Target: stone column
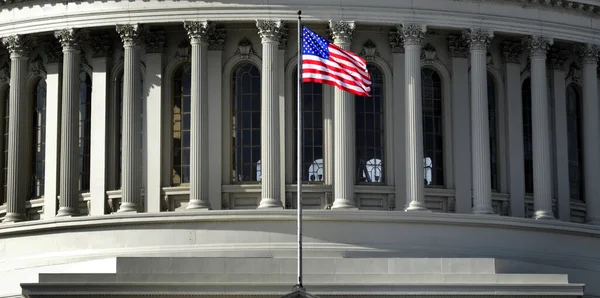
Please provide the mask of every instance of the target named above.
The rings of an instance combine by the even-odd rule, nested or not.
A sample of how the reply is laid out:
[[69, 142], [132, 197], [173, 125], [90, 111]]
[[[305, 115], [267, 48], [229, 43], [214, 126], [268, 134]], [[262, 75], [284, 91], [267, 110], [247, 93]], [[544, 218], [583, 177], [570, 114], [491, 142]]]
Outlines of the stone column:
[[[355, 131], [354, 118], [355, 102], [354, 95], [335, 87], [334, 92], [334, 169], [333, 177], [334, 201], [331, 209], [355, 209], [354, 194], [354, 185], [356, 172], [355, 161]], [[334, 42], [334, 44], [349, 51], [355, 27], [354, 22], [338, 21], [330, 21], [329, 25]]]
[[262, 105], [261, 116], [261, 200], [258, 208], [282, 208], [280, 176], [279, 123], [279, 100], [278, 59], [278, 48], [280, 36], [280, 32], [283, 26], [282, 21], [261, 20], [257, 20], [256, 23], [262, 43], [262, 54], [261, 101]]
[[520, 63], [519, 57], [523, 46], [519, 43], [506, 41], [502, 43], [501, 48], [506, 68], [506, 97], [508, 109], [508, 120], [507, 124], [508, 138], [508, 164], [510, 181], [509, 185], [511, 216], [516, 217], [524, 217], [524, 198], [525, 194], [524, 161], [523, 122], [522, 107]]
[[486, 55], [488, 46], [493, 33], [479, 29], [472, 29], [465, 33], [465, 37], [469, 43], [471, 59], [471, 139], [473, 203], [473, 213], [478, 214], [493, 214], [491, 199], [491, 174], [489, 169], [490, 165], [489, 124], [487, 86], [487, 62]]
[[139, 37], [141, 29], [137, 24], [127, 24], [123, 25], [117, 25], [116, 29], [122, 40], [124, 45], [123, 105], [122, 146], [122, 155], [121, 159], [122, 171], [122, 185], [121, 183], [122, 195], [121, 203], [118, 212], [138, 212], [141, 189], [141, 171], [142, 167], [141, 162], [140, 151], [141, 147], [139, 134], [140, 130], [139, 112], [140, 88], [140, 60], [138, 50]]
[[425, 26], [408, 24], [401, 27], [404, 37], [405, 59], [405, 117], [406, 173], [407, 180], [406, 185], [406, 202], [405, 211], [423, 211], [427, 210], [425, 206], [424, 190], [423, 135], [422, 110], [421, 71], [421, 64], [420, 62], [422, 43], [426, 29]]
[[406, 203], [406, 178], [405, 141], [404, 97], [405, 93], [404, 86], [405, 79], [404, 75], [405, 63], [405, 54], [402, 30], [395, 29], [390, 32], [388, 37], [392, 51], [392, 68], [393, 75], [392, 79], [393, 85], [393, 116], [394, 136], [393, 151], [395, 156], [394, 160], [395, 182], [395, 200], [394, 208], [397, 210], [402, 210]]
[[583, 95], [582, 106], [583, 150], [584, 178], [585, 192], [584, 196], [587, 208], [586, 217], [587, 222], [593, 224], [600, 225], [600, 201], [598, 201], [600, 190], [600, 157], [598, 154], [600, 151], [600, 100], [598, 97], [598, 89], [597, 74], [599, 47], [595, 45], [585, 44], [580, 49], [583, 65]]
[[3, 39], [3, 43], [9, 51], [11, 60], [10, 73], [9, 110], [8, 152], [7, 169], [7, 204], [6, 215], [3, 222], [16, 222], [25, 220], [25, 204], [29, 190], [28, 185], [22, 182], [29, 177], [24, 176], [28, 165], [24, 165], [23, 161], [28, 159], [25, 153], [28, 145], [22, 136], [27, 133], [25, 130], [27, 126], [26, 121], [30, 121], [28, 105], [21, 101], [26, 98], [26, 84], [28, 57], [31, 41], [28, 36], [20, 35], [12, 35]]
[[190, 155], [190, 198], [187, 209], [203, 209], [208, 210], [210, 206], [208, 194], [208, 177], [209, 173], [208, 164], [208, 75], [207, 71], [208, 41], [208, 35], [210, 31], [214, 30], [214, 24], [205, 21], [203, 22], [183, 22], [189, 38], [192, 50], [191, 59], [191, 132]]
[[533, 162], [534, 201], [535, 219], [553, 219], [552, 204], [552, 195], [553, 191], [552, 178], [552, 168], [549, 113], [549, 104], [547, 90], [546, 59], [546, 54], [548, 49], [552, 43], [552, 40], [541, 36], [532, 36], [527, 39], [529, 48], [531, 52], [531, 80], [532, 100]]
[[55, 32], [55, 36], [62, 45], [63, 53], [63, 69], [62, 92], [60, 150], [60, 178], [59, 187], [60, 202], [57, 216], [75, 216], [80, 214], [78, 206], [79, 200], [78, 177], [79, 169], [78, 165], [79, 159], [79, 137], [78, 132], [80, 100], [79, 87], [80, 57], [80, 51], [79, 46], [81, 31], [77, 29], [63, 29]]

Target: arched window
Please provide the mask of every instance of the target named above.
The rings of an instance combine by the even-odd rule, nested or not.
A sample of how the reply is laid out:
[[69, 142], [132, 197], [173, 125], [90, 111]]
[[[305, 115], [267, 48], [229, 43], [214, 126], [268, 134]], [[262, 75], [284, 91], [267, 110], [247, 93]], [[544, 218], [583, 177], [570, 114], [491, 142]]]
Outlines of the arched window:
[[36, 85], [33, 96], [34, 104], [32, 113], [33, 123], [33, 144], [34, 146], [32, 172], [33, 176], [31, 181], [32, 185], [32, 190], [31, 197], [38, 198], [44, 196], [44, 180], [45, 158], [45, 136], [46, 114], [46, 82], [44, 79], [40, 79]]
[[487, 78], [487, 89], [488, 101], [489, 129], [490, 149], [491, 189], [498, 192], [498, 163], [497, 140], [498, 136], [497, 131], [497, 112], [496, 106], [497, 102], [496, 97], [496, 92], [495, 81], [492, 75], [488, 73]]
[[421, 73], [422, 77], [422, 102], [424, 155], [424, 181], [426, 186], [444, 186], [444, 168], [443, 133], [442, 84], [440, 75], [434, 70], [430, 68], [423, 68]]
[[531, 78], [524, 79], [522, 86], [522, 110], [523, 124], [524, 156], [525, 192], [529, 194], [533, 194], [533, 167], [532, 144], [532, 127], [531, 92]]
[[[324, 182], [323, 161], [323, 91], [322, 84], [311, 82], [304, 82], [302, 85], [302, 149], [302, 182]], [[294, 137], [294, 145], [297, 139], [297, 107], [296, 103], [297, 85], [297, 71], [294, 71], [294, 101], [293, 108], [294, 130], [296, 134]], [[296, 161], [296, 146], [294, 146], [294, 156]]]
[[572, 83], [568, 85], [566, 92], [566, 98], [567, 128], [569, 173], [569, 179], [570, 199], [576, 201], [584, 201], [585, 198], [584, 193], [583, 167], [585, 166], [583, 162], [583, 154], [582, 149], [583, 145], [582, 141], [582, 127], [581, 90], [576, 84]]
[[4, 112], [3, 117], [4, 121], [3, 132], [3, 143], [2, 168], [3, 168], [2, 173], [3, 189], [2, 192], [2, 203], [6, 203], [7, 197], [7, 182], [8, 148], [8, 143], [9, 121], [9, 92], [10, 88], [6, 88], [3, 98]]
[[190, 139], [191, 117], [191, 67], [189, 62], [180, 66], [175, 73], [173, 81], [173, 115], [172, 119], [173, 139], [173, 156], [172, 185], [175, 186], [184, 185], [190, 183]]
[[90, 161], [91, 139], [91, 104], [92, 84], [90, 76], [85, 71], [81, 71], [79, 76], [80, 82], [79, 95], [80, 99], [79, 120], [79, 189], [81, 193], [89, 192], [90, 188]]
[[[121, 189], [122, 177], [122, 151], [123, 115], [123, 103], [124, 81], [124, 73], [120, 72], [119, 78], [117, 86], [118, 106], [119, 112], [118, 141], [118, 148], [117, 156], [118, 167], [117, 184]], [[140, 139], [141, 139], [140, 144], [143, 144], [143, 124], [144, 102], [144, 94], [143, 90], [144, 86], [143, 76], [140, 74], [140, 98], [138, 103], [140, 106], [138, 110], [140, 112], [139, 117]], [[143, 145], [141, 145], [140, 152], [140, 156], [143, 156]], [[140, 165], [144, 164], [142, 162]]]
[[257, 67], [250, 63], [243, 63], [236, 67], [233, 72], [233, 92], [232, 115], [233, 138], [232, 142], [234, 150], [233, 157], [232, 181], [241, 182], [260, 181], [261, 138], [261, 80], [260, 73]]
[[383, 159], [384, 161], [384, 122], [383, 75], [381, 70], [374, 65], [368, 64], [367, 68], [371, 76], [371, 97], [356, 96], [355, 101], [355, 118], [357, 175], [357, 182], [384, 182]]

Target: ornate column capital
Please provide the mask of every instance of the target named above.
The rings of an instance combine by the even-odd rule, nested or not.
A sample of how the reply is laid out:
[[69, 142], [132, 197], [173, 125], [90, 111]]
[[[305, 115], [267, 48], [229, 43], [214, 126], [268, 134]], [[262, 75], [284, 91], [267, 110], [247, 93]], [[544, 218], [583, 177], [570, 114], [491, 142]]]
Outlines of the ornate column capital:
[[463, 36], [466, 40], [468, 44], [471, 51], [487, 51], [487, 48], [489, 45], [493, 36], [493, 32], [489, 30], [479, 29], [473, 28], [464, 32], [463, 31]]
[[583, 64], [597, 64], [598, 60], [598, 56], [600, 52], [600, 48], [596, 45], [586, 44], [582, 44], [577, 47], [578, 52], [582, 59]]
[[137, 24], [120, 24], [116, 26], [116, 30], [122, 40], [124, 46], [135, 46], [139, 44], [141, 40], [142, 25]]
[[226, 33], [225, 29], [216, 29], [210, 32], [209, 33], [208, 39], [209, 47], [208, 45], [208, 50], [218, 50], [222, 51], [224, 49], [224, 45], [226, 38]]
[[528, 48], [531, 52], [531, 58], [546, 58], [547, 51], [553, 43], [553, 39], [541, 36], [529, 36], [524, 38], [524, 41]]
[[1, 40], [9, 52], [11, 58], [27, 57], [29, 53], [32, 41], [32, 38], [26, 35], [10, 35], [12, 36], [5, 37]]
[[452, 57], [457, 58], [467, 58], [468, 56], [468, 43], [463, 36], [453, 35], [449, 35], [448, 38], [448, 48]]
[[282, 21], [262, 20], [256, 20], [256, 25], [258, 29], [259, 36], [261, 37], [263, 43], [268, 42], [274, 42], [279, 43], [281, 37], [282, 29], [284, 25]]
[[396, 28], [398, 29], [392, 30], [390, 31], [388, 36], [390, 45], [392, 50], [392, 53], [404, 53], [404, 44], [403, 35], [401, 29]]
[[505, 41], [501, 43], [501, 49], [504, 59], [504, 63], [508, 63], [520, 64], [519, 57], [523, 48], [521, 44], [517, 42]]
[[145, 43], [146, 49], [146, 53], [150, 54], [153, 53], [160, 53], [160, 54], [164, 53], [166, 48], [165, 45], [165, 41], [164, 32], [162, 31], [150, 31], [146, 34]]
[[551, 47], [548, 52], [548, 56], [547, 61], [548, 67], [553, 70], [565, 70], [565, 65], [566, 61], [569, 56], [569, 52], [567, 50], [556, 48], [558, 47]]
[[404, 41], [404, 45], [416, 45], [420, 46], [423, 42], [426, 31], [426, 26], [422, 25], [412, 24], [405, 24], [398, 28], [402, 33]]
[[198, 43], [208, 43], [208, 34], [215, 29], [213, 23], [209, 21], [184, 21], [184, 28], [186, 29], [187, 33], [189, 39], [191, 44]]
[[329, 20], [329, 29], [330, 33], [333, 38], [334, 42], [341, 43], [351, 43], [353, 38], [353, 34], [356, 26], [354, 21], [343, 21], [341, 20], [337, 21]]
[[81, 29], [69, 28], [55, 31], [54, 34], [55, 38], [59, 41], [64, 51], [65, 50], [79, 50], [80, 46], [80, 43], [84, 37], [84, 33]]

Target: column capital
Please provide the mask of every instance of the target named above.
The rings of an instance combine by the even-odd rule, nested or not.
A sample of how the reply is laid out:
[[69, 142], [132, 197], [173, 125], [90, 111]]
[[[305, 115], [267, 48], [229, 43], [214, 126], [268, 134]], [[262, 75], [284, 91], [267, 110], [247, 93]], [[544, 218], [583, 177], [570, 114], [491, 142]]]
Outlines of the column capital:
[[501, 45], [501, 49], [504, 59], [504, 63], [508, 63], [520, 64], [519, 57], [522, 51], [523, 47], [521, 43], [509, 41], [504, 41]]
[[578, 52], [582, 59], [583, 64], [597, 64], [598, 60], [598, 56], [600, 52], [600, 48], [596, 45], [586, 44], [582, 44], [577, 47]]
[[217, 50], [221, 51], [224, 49], [224, 45], [226, 38], [226, 30], [224, 29], [216, 29], [210, 32], [209, 33], [208, 39], [209, 47], [208, 45], [208, 50]]
[[112, 55], [112, 45], [110, 41], [110, 37], [107, 35], [94, 35], [90, 37], [91, 41], [92, 55], [93, 58], [101, 58], [108, 57]]
[[404, 44], [403, 35], [401, 29], [396, 29], [390, 31], [388, 36], [390, 45], [392, 50], [392, 53], [404, 53]]
[[282, 29], [284, 25], [282, 21], [264, 20], [256, 20], [256, 25], [258, 29], [259, 36], [261, 37], [263, 43], [268, 42], [274, 42], [279, 43], [281, 37]]
[[80, 29], [70, 28], [55, 31], [54, 34], [55, 38], [59, 41], [64, 51], [67, 50], [78, 50], [80, 46], [80, 43], [84, 37], [84, 31]]
[[531, 58], [546, 58], [547, 51], [553, 43], [553, 39], [542, 36], [529, 36], [524, 38], [525, 43], [531, 52]]
[[481, 29], [477, 28], [473, 28], [463, 32], [463, 36], [466, 40], [469, 45], [470, 51], [486, 51], [493, 37], [493, 32], [490, 30]]
[[210, 32], [214, 30], [214, 24], [209, 21], [184, 21], [184, 28], [186, 29], [187, 33], [189, 39], [191, 44], [202, 43], [208, 43], [208, 36]]
[[468, 54], [468, 45], [467, 41], [463, 36], [453, 35], [449, 35], [448, 38], [448, 48], [452, 57], [457, 58], [467, 58]]
[[548, 67], [553, 70], [564, 70], [566, 61], [569, 56], [570, 53], [566, 50], [555, 47], [551, 47], [548, 52], [548, 56], [547, 61]]
[[124, 46], [136, 46], [141, 42], [141, 38], [142, 26], [138, 24], [116, 24], [116, 30], [122, 40]]
[[148, 54], [157, 53], [161, 54], [165, 52], [166, 47], [165, 46], [165, 41], [164, 32], [162, 31], [150, 31], [146, 34], [145, 38], [146, 52]]
[[354, 21], [345, 21], [339, 20], [337, 21], [329, 20], [329, 30], [332, 37], [335, 43], [351, 43], [353, 38], [353, 34], [356, 26]]
[[410, 45], [414, 45], [421, 46], [422, 42], [423, 42], [426, 31], [427, 30], [425, 25], [409, 24], [404, 24], [400, 27], [399, 25], [399, 31], [401, 31], [403, 35], [404, 42], [404, 46]]
[[33, 42], [32, 38], [26, 35], [10, 35], [12, 36], [5, 37], [1, 40], [9, 52], [11, 58], [18, 58], [27, 57], [29, 53], [31, 47], [31, 43]]

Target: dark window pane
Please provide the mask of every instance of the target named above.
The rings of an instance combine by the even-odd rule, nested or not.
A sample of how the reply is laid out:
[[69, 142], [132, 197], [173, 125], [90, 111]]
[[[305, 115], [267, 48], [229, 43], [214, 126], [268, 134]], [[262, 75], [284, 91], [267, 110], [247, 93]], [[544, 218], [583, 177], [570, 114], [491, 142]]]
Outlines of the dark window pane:
[[423, 68], [421, 73], [422, 85], [423, 126], [424, 158], [424, 177], [426, 185], [444, 186], [444, 179], [443, 175], [444, 171], [443, 149], [443, 118], [442, 85], [441, 78], [437, 72], [430, 68]]
[[385, 182], [383, 167], [383, 159], [384, 143], [382, 139], [384, 135], [384, 128], [383, 124], [384, 114], [383, 74], [379, 68], [374, 65], [370, 64], [367, 67], [370, 74], [372, 83], [371, 88], [371, 97], [354, 97], [357, 103], [355, 113], [356, 124], [355, 131], [357, 173], [356, 182], [367, 182], [376, 183]]

